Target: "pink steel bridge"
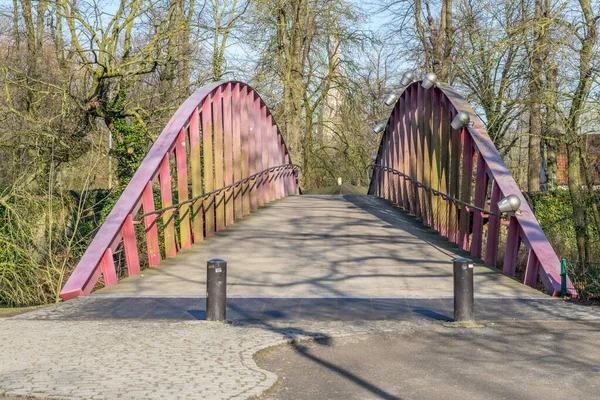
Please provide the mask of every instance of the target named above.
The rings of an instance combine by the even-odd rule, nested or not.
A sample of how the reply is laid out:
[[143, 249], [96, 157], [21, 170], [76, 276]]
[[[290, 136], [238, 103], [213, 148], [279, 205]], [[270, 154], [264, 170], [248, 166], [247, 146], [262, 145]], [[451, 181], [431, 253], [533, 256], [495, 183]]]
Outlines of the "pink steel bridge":
[[[282, 197], [299, 194], [298, 174], [299, 167], [293, 164], [282, 136], [267, 106], [254, 89], [242, 82], [231, 81], [212, 84], [202, 88], [185, 101], [166, 126], [97, 233], [61, 292], [62, 300], [68, 300], [91, 292], [101, 279], [106, 286], [118, 283], [114, 254], [119, 246], [123, 246], [128, 276], [139, 274], [143, 265], [158, 266], [163, 258], [176, 257], [178, 252], [227, 227], [257, 208]], [[527, 250], [527, 264], [524, 281], [526, 285], [536, 287], [539, 279], [548, 293], [557, 297], [561, 292], [560, 262], [487, 133], [482, 122], [467, 103], [452, 87], [441, 84], [426, 90], [417, 81], [404, 89], [389, 118], [374, 165], [369, 194], [385, 198], [402, 207], [476, 258], [483, 258], [488, 265], [497, 267], [499, 250], [504, 247], [502, 273], [515, 276], [520, 245]], [[495, 203], [510, 193], [521, 198], [521, 213], [509, 215], [505, 222]], [[459, 111], [467, 112], [474, 124], [457, 131], [449, 123]], [[570, 293], [575, 294], [572, 285], [568, 283]]]

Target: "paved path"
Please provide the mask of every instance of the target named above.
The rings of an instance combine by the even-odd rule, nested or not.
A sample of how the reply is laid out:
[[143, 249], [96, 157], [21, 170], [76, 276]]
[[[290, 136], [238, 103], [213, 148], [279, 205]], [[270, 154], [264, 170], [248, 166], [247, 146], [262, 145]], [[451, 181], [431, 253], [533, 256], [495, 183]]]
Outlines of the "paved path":
[[492, 400], [513, 399], [528, 400], [597, 399], [600, 388], [600, 321], [575, 323], [569, 322], [502, 323], [491, 325], [483, 329], [449, 329], [438, 325], [428, 326], [417, 326], [391, 333], [352, 336], [345, 338], [296, 343], [269, 350], [257, 356], [259, 366], [278, 374], [280, 382], [265, 398], [271, 400], [294, 400], [317, 399], [342, 400], [391, 399], [453, 399]]
[[[347, 195], [343, 196], [292, 196], [273, 203], [259, 210], [222, 232], [189, 250], [180, 252], [177, 257], [163, 262], [160, 267], [148, 269], [141, 275], [123, 280], [118, 284], [102, 290], [98, 294], [151, 295], [203, 295], [205, 290], [206, 261], [212, 258], [222, 258], [228, 261], [228, 295], [233, 296], [313, 296], [317, 297], [338, 296], [424, 296], [435, 297], [452, 295], [452, 258], [468, 255], [387, 201], [370, 196]], [[492, 269], [479, 265], [475, 271], [476, 295], [541, 295], [536, 291], [524, 286]]]
[[[450, 259], [466, 254], [385, 201], [367, 196], [308, 196], [288, 198], [269, 205], [205, 242], [179, 254], [177, 258], [90, 296], [0, 321], [0, 394], [35, 396], [66, 399], [244, 399], [260, 393], [274, 384], [278, 376], [257, 366], [252, 357], [258, 350], [286, 342], [318, 337], [329, 339], [348, 335], [411, 331], [415, 334], [440, 329], [440, 322], [451, 318], [452, 275]], [[597, 309], [583, 308], [547, 297], [489, 268], [476, 265], [475, 280], [478, 318], [504, 321], [515, 319], [526, 321], [575, 319], [581, 321], [599, 321], [600, 313]], [[228, 292], [230, 298], [228, 316], [235, 321], [224, 324], [203, 322], [206, 259], [221, 257], [229, 261]]]
[[29, 395], [66, 399], [207, 399], [244, 399], [260, 393], [274, 384], [277, 379], [276, 375], [258, 368], [252, 358], [253, 354], [260, 349], [292, 340], [404, 329], [410, 323], [399, 321], [373, 321], [352, 323], [299, 321], [274, 324], [269, 323], [236, 325], [209, 323], [202, 321], [169, 322], [161, 321], [125, 321], [113, 320], [91, 321], [53, 321], [0, 319], [0, 394]]
[[[227, 319], [231, 321], [292, 321], [305, 319], [319, 321], [393, 320], [414, 321], [426, 320], [435, 321], [448, 321], [453, 319], [453, 298], [291, 298], [287, 298], [230, 298], [227, 302]], [[15, 318], [21, 319], [40, 320], [79, 320], [102, 319], [158, 320], [205, 320], [206, 299], [198, 297], [133, 297], [85, 296], [68, 302], [46, 307]], [[475, 315], [478, 320], [515, 320], [575, 319], [579, 320], [600, 319], [600, 308], [582, 306], [572, 303], [566, 303], [559, 299], [546, 296], [533, 297], [510, 297], [478, 298], [475, 303]]]
[[[458, 378], [471, 379], [467, 384], [467, 394], [477, 384], [488, 389], [496, 379], [498, 383], [492, 394], [500, 399], [504, 388], [511, 388], [506, 398], [516, 398], [513, 390], [536, 382], [534, 378], [543, 377], [545, 382], [559, 374], [552, 388], [569, 390], [578, 386], [577, 394], [586, 393], [589, 384], [597, 383], [599, 359], [597, 345], [600, 317], [597, 309], [583, 307], [571, 316], [579, 321], [564, 321], [564, 315], [536, 314], [548, 322], [518, 321], [521, 330], [503, 331], [497, 327], [515, 322], [498, 321], [481, 330], [463, 331], [443, 327], [425, 316], [407, 321], [394, 320], [350, 321], [296, 320], [249, 322], [222, 324], [195, 320], [185, 321], [118, 319], [88, 320], [29, 320], [26, 316], [0, 320], [0, 394], [25, 395], [64, 399], [244, 399], [262, 393], [277, 381], [277, 373], [285, 377], [296, 372], [262, 369], [256, 365], [252, 355], [261, 349], [288, 342], [312, 338], [331, 338], [365, 334], [371, 335], [388, 332], [404, 333], [405, 347], [388, 347], [390, 358], [382, 359], [381, 365], [368, 357], [364, 348], [358, 354], [366, 355], [349, 361], [339, 358], [330, 362], [386, 392], [422, 394], [412, 398], [491, 398], [486, 396], [430, 396], [426, 393], [443, 393], [444, 384], [459, 385]], [[408, 383], [406, 379], [387, 386], [390, 381], [377, 381], [372, 374], [393, 373], [394, 368], [400, 371], [414, 370]], [[469, 359], [486, 369], [452, 373]], [[306, 377], [305, 363], [297, 362], [299, 378]], [[299, 395], [294, 398], [335, 398], [332, 394], [312, 396]], [[454, 346], [469, 347], [470, 351], [459, 356]], [[368, 393], [360, 399], [381, 398]], [[317, 390], [323, 390], [323, 384], [312, 382]], [[527, 361], [528, 355], [538, 354], [538, 358]], [[380, 346], [373, 356], [378, 357], [383, 352]], [[330, 374], [324, 373], [322, 378], [333, 379]], [[522, 377], [513, 384], [509, 378]], [[516, 357], [521, 349], [526, 356]], [[319, 367], [308, 363], [309, 370]], [[461, 393], [454, 387], [450, 394]]]

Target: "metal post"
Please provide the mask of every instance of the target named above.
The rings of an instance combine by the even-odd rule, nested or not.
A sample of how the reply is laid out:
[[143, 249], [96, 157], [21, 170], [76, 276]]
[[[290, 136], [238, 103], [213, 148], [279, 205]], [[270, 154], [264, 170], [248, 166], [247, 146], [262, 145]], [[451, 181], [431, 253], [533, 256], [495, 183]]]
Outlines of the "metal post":
[[473, 280], [473, 261], [466, 258], [458, 258], [453, 260], [454, 294], [454, 322], [474, 321], [474, 303]]
[[209, 321], [221, 321], [225, 320], [226, 314], [226, 284], [227, 262], [220, 259], [212, 259], [207, 262], [207, 281], [206, 304], [206, 319]]
[[560, 273], [561, 279], [561, 296], [564, 297], [567, 295], [567, 260], [565, 259], [561, 259], [561, 275]]

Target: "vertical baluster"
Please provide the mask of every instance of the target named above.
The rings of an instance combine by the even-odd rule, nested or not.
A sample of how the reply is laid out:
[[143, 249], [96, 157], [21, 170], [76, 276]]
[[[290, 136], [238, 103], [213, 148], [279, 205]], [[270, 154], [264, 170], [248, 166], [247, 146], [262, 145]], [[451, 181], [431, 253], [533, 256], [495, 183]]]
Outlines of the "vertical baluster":
[[[214, 190], [214, 180], [213, 137], [213, 133], [214, 121], [212, 111], [212, 94], [206, 97], [202, 107], [202, 125], [203, 149], [204, 193], [208, 193]], [[205, 198], [203, 202], [203, 208], [204, 212], [206, 236], [210, 236], [214, 235], [215, 229], [215, 213], [214, 206], [216, 196], [212, 195]]]
[[[393, 136], [394, 126], [393, 114], [392, 113], [388, 126], [387, 137], [388, 137], [387, 141], [389, 149], [387, 153], [387, 166], [393, 169], [393, 160], [395, 156], [394, 147], [394, 140]], [[386, 196], [389, 201], [394, 201], [394, 197], [393, 195], [395, 188], [394, 181], [396, 176], [390, 171], [387, 176], [388, 176], [387, 183], [387, 191]]]
[[[157, 217], [155, 213], [144, 217], [144, 220], [149, 266], [156, 266], [160, 264], [161, 259], [158, 241], [158, 233], [156, 225], [156, 221]], [[152, 182], [148, 182], [142, 195], [142, 209], [144, 214], [155, 211], [155, 210], [152, 186]]]
[[[497, 266], [498, 240], [499, 238], [500, 218], [490, 215], [488, 226], [487, 242], [485, 260], [486, 264], [493, 266]], [[500, 199], [501, 199], [502, 195], [501, 191], [496, 181], [492, 181], [492, 189], [490, 211], [496, 213], [500, 213], [497, 204]]]
[[[264, 146], [263, 153], [263, 164], [265, 168], [269, 168], [273, 166], [272, 151], [272, 142], [271, 138], [272, 128], [272, 117], [270, 113], [268, 113], [268, 109], [265, 108], [267, 112], [264, 125], [263, 136], [263, 142]], [[273, 175], [270, 171], [269, 173], [265, 174], [266, 184], [265, 203], [269, 203], [273, 199], [271, 181]]]
[[[192, 196], [195, 198], [203, 194], [202, 187], [201, 154], [200, 134], [199, 123], [200, 119], [198, 107], [193, 112], [190, 121], [189, 130], [190, 152], [191, 175], [192, 187]], [[202, 201], [198, 200], [192, 204], [192, 231], [194, 243], [203, 241], [204, 235], [203, 231], [204, 227]]]
[[[177, 171], [178, 202], [183, 202], [189, 199], [187, 164], [186, 133], [184, 129], [182, 129], [179, 134], [175, 146], [175, 152]], [[183, 249], [191, 247], [190, 209], [189, 204], [184, 204], [179, 208], [180, 224], [180, 244]]]
[[[262, 170], [269, 168], [269, 127], [271, 118], [269, 114], [267, 117], [267, 108], [265, 105], [262, 110], [261, 117], [262, 122], [261, 127], [261, 148]], [[262, 195], [262, 205], [269, 203], [269, 194], [270, 190], [269, 181], [269, 173], [265, 173], [263, 176]]]
[[537, 282], [539, 270], [539, 262], [537, 257], [533, 250], [529, 249], [528, 256], [527, 264], [525, 273], [525, 277], [524, 281], [525, 285], [535, 288], [537, 286]]
[[[482, 154], [480, 152], [477, 159], [477, 171], [475, 189], [475, 193], [474, 206], [481, 208], [485, 208], [485, 203], [487, 194], [488, 180], [488, 175], [486, 169], [486, 164]], [[478, 211], [474, 211], [471, 248], [471, 256], [477, 258], [481, 258], [482, 252], [483, 219], [483, 214]]]
[[[175, 257], [177, 252], [177, 247], [175, 233], [175, 225], [174, 210], [170, 209], [162, 212], [164, 241], [165, 249], [165, 257], [170, 258]], [[170, 169], [170, 161], [169, 157], [170, 153], [166, 153], [159, 167], [159, 180], [162, 204], [163, 208], [169, 207], [173, 205], [172, 200], [172, 193]]]
[[[252, 122], [249, 114], [251, 111], [251, 97], [253, 94], [249, 92], [248, 86], [244, 86], [240, 95], [241, 105], [241, 144], [242, 152], [241, 156], [242, 164], [242, 177], [245, 178], [249, 177], [251, 173], [250, 165], [251, 153], [251, 143], [252, 139], [250, 130]], [[242, 187], [243, 211], [244, 216], [250, 214], [250, 190], [251, 192], [252, 180], [244, 183]]]
[[[257, 164], [257, 156], [256, 158], [257, 150], [257, 128], [256, 124], [257, 118], [257, 99], [254, 92], [251, 92], [248, 99], [250, 132], [249, 141], [250, 139], [249, 164], [249, 174], [253, 175], [258, 172], [256, 168]], [[255, 177], [250, 183], [250, 209], [253, 211], [258, 208], [258, 203], [257, 192], [259, 177]]]
[[[424, 94], [425, 90], [421, 85], [417, 85], [417, 97], [415, 102], [416, 106], [415, 112], [416, 118], [415, 152], [416, 162], [416, 177], [417, 181], [422, 183], [424, 181], [423, 172], [424, 166], [423, 162], [424, 156], [424, 129], [423, 112]], [[425, 219], [424, 189], [418, 186], [417, 191], [417, 202], [416, 214], [417, 218]]]
[[[233, 178], [234, 182], [238, 182], [244, 177], [242, 174], [242, 155], [241, 132], [241, 126], [242, 122], [241, 118], [243, 97], [240, 96], [241, 90], [240, 84], [236, 83], [234, 87], [232, 100], [233, 120], [232, 124], [233, 136], [233, 144], [232, 148], [233, 156]], [[233, 189], [235, 219], [243, 218], [242, 203], [242, 185], [238, 185]]]
[[109, 286], [118, 283], [113, 257], [113, 254], [111, 248], [107, 248], [104, 253], [100, 263], [100, 268], [102, 275], [104, 279], [104, 285]]
[[504, 259], [503, 269], [503, 273], [506, 275], [514, 276], [516, 271], [516, 267], [519, 247], [520, 245], [520, 228], [516, 217], [511, 216], [508, 230], [506, 248]]
[[[411, 100], [409, 104], [410, 110], [411, 125], [410, 138], [411, 139], [410, 148], [411, 159], [410, 162], [410, 175], [413, 180], [418, 180], [417, 171], [417, 157], [418, 159], [417, 150], [418, 150], [417, 145], [418, 137], [417, 126], [417, 104], [419, 85], [413, 85], [411, 92]], [[419, 195], [416, 182], [413, 181], [411, 195], [412, 195], [411, 202], [411, 213], [416, 216], [419, 214]]]
[[[388, 139], [387, 132], [387, 127], [383, 134], [382, 141], [382, 145], [381, 160], [380, 164], [387, 167], [388, 165], [388, 147], [387, 143]], [[382, 179], [381, 192], [380, 196], [387, 199], [388, 191], [388, 180], [389, 172], [382, 168], [381, 173]]]
[[[268, 134], [268, 142], [269, 162], [269, 166], [272, 167], [279, 165], [276, 155], [275, 149], [277, 130], [272, 115], [269, 115]], [[274, 171], [268, 175], [270, 175], [270, 190], [269, 197], [270, 201], [277, 199], [277, 184], [276, 179], [277, 175], [277, 171]]]
[[[262, 154], [264, 148], [264, 144], [263, 140], [264, 136], [264, 124], [265, 108], [261, 103], [261, 99], [257, 96], [255, 103], [255, 141], [256, 145], [255, 150], [256, 172], [259, 173], [264, 170], [263, 158]], [[256, 188], [256, 193], [257, 203], [259, 207], [265, 204], [264, 198], [265, 178], [265, 174], [260, 174], [256, 180], [257, 185]]]
[[[282, 139], [281, 133], [277, 129], [277, 134], [275, 146], [275, 150], [278, 160], [277, 164], [282, 166], [285, 162], [284, 155], [281, 145]], [[286, 170], [283, 169], [279, 171], [277, 182], [278, 192], [278, 198], [284, 198], [284, 174]]]
[[[382, 172], [380, 168], [376, 168], [373, 170], [374, 176], [374, 195], [379, 197], [381, 194], [381, 176]], [[374, 161], [378, 166], [381, 165], [381, 162], [379, 154], [378, 154]]]
[[[463, 144], [462, 180], [461, 185], [461, 200], [467, 203], [471, 203], [472, 182], [473, 171], [474, 151], [472, 138], [470, 133], [466, 128], [462, 128]], [[463, 250], [469, 250], [469, 232], [471, 220], [469, 212], [465, 206], [462, 206], [460, 212], [459, 245]]]
[[[279, 133], [278, 134], [277, 126], [273, 123], [272, 132], [272, 140], [271, 150], [273, 157], [273, 165], [279, 165], [283, 164], [278, 146], [279, 141], [278, 137]], [[274, 189], [274, 194], [276, 200], [281, 198], [280, 186], [281, 174], [281, 170], [276, 170], [273, 175], [272, 186]]]
[[[294, 180], [294, 174], [293, 174], [290, 169], [285, 180], [285, 196], [289, 196], [294, 193], [293, 184], [294, 186], [293, 178]], [[289, 164], [290, 162], [290, 155], [286, 153], [285, 158], [285, 163], [283, 164]]]
[[[401, 133], [400, 133], [402, 149], [401, 148], [402, 158], [402, 164], [400, 170], [405, 174], [409, 174], [409, 167], [410, 157], [408, 131], [410, 124], [407, 107], [407, 101], [410, 97], [410, 93], [409, 89], [406, 89], [404, 95], [399, 99], [401, 118]], [[402, 178], [403, 197], [402, 198], [403, 206], [405, 210], [410, 210], [410, 196], [411, 183], [406, 178]]]
[[[287, 169], [282, 171], [280, 181], [281, 189], [280, 187], [281, 193], [281, 197], [286, 197], [288, 194], [287, 188], [288, 186], [288, 174], [289, 170]], [[280, 155], [281, 165], [287, 164], [287, 160], [285, 152], [285, 146], [283, 141], [283, 137], [280, 132], [278, 136], [278, 152]]]
[[[440, 192], [441, 168], [441, 112], [440, 103], [441, 93], [438, 88], [433, 88], [431, 107], [431, 117], [432, 121], [431, 138], [431, 187]], [[432, 227], [440, 233], [441, 228], [440, 213], [440, 205], [441, 199], [438, 195], [434, 195], [431, 197]]]
[[[393, 168], [401, 172], [401, 166], [400, 166], [402, 158], [401, 152], [400, 135], [400, 115], [399, 102], [396, 102], [393, 112], [394, 114], [394, 151], [395, 157], [393, 163]], [[401, 198], [402, 194], [401, 183], [402, 182], [401, 175], [395, 175], [395, 185], [396, 187], [394, 195], [395, 200], [396, 204], [402, 206], [402, 202]]]
[[[441, 107], [440, 111], [441, 115], [441, 145], [440, 178], [440, 191], [447, 194], [450, 194], [450, 147], [451, 127], [449, 118], [450, 114], [449, 107], [449, 101], [445, 96], [441, 102]], [[447, 200], [442, 200], [440, 203], [440, 234], [443, 236], [448, 237], [450, 228], [450, 209], [451, 203]]]
[[[460, 131], [451, 129], [451, 139], [450, 162], [450, 190], [449, 195], [454, 198], [459, 198], [460, 172], [461, 148], [461, 140]], [[449, 241], [458, 244], [459, 240], [458, 230], [459, 226], [458, 221], [459, 217], [458, 210], [459, 212], [458, 206], [454, 203], [450, 203], [449, 224], [449, 230], [448, 237]], [[449, 120], [451, 121], [456, 113], [456, 111], [452, 108]]]
[[[234, 181], [233, 174], [233, 140], [232, 117], [232, 84], [227, 84], [224, 91], [223, 98], [223, 112], [224, 118], [223, 122], [224, 130], [224, 166], [225, 170], [224, 181], [225, 186], [231, 185]], [[234, 223], [234, 207], [233, 188], [225, 191], [225, 208], [226, 224], [230, 225]]]
[[[223, 124], [222, 89], [217, 87], [213, 101], [214, 138], [214, 190], [224, 187], [224, 175]], [[223, 230], [225, 227], [225, 192], [222, 191], [215, 195], [215, 205], [216, 225], [215, 230]]]
[[133, 218], [131, 214], [127, 216], [121, 229], [121, 235], [123, 239], [125, 254], [128, 272], [128, 276], [136, 275], [140, 273], [140, 267], [139, 258], [135, 233], [133, 222]]
[[[432, 98], [433, 94], [437, 89], [434, 87], [424, 91], [422, 108], [423, 112], [422, 117], [422, 123], [423, 127], [422, 131], [423, 155], [423, 183], [430, 188], [432, 185], [432, 157], [433, 153], [432, 148], [432, 135], [433, 129], [432, 106]], [[432, 201], [432, 194], [430, 190], [425, 189], [423, 193], [424, 219], [425, 224], [430, 227], [434, 226], [433, 220]]]

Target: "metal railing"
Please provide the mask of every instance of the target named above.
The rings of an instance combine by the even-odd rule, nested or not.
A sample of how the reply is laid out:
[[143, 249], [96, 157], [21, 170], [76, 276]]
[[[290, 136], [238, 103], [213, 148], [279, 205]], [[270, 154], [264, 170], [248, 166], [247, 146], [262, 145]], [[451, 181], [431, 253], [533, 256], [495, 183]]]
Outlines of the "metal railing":
[[[388, 199], [404, 208], [459, 247], [470, 252], [472, 257], [483, 258], [487, 265], [497, 267], [501, 261], [503, 274], [516, 276], [520, 250], [523, 246], [528, 254], [524, 274], [524, 284], [537, 288], [539, 279], [549, 294], [559, 296], [562, 290], [559, 260], [528, 204], [486, 131], [484, 124], [462, 96], [452, 87], [440, 83], [429, 89], [422, 88], [421, 82], [414, 82], [403, 90], [395, 104], [386, 125], [374, 163], [375, 167], [368, 193]], [[520, 212], [509, 215], [508, 221], [502, 220], [497, 204], [502, 198], [513, 194], [521, 200]], [[468, 113], [472, 123], [459, 129], [452, 128], [451, 121], [460, 112]], [[567, 292], [571, 295], [577, 294], [567, 278]], [[484, 231], [485, 215], [492, 217]], [[508, 225], [503, 233], [502, 225]]]
[[[203, 87], [187, 99], [175, 113], [151, 148], [117, 202], [96, 234], [61, 292], [62, 299], [67, 300], [91, 292], [101, 276], [105, 286], [118, 283], [113, 254], [122, 246], [128, 275], [139, 274], [143, 262], [150, 266], [158, 266], [163, 258], [175, 257], [179, 250], [187, 248], [231, 224], [270, 201], [298, 193], [297, 166], [293, 165], [284, 140], [269, 110], [253, 88], [242, 82], [232, 81], [216, 83]], [[155, 208], [155, 192], [160, 198], [160, 209]], [[177, 210], [179, 219], [175, 221], [174, 214]], [[135, 231], [142, 224], [143, 232]], [[163, 223], [157, 223], [160, 215]], [[173, 205], [175, 195], [178, 203]], [[269, 179], [256, 179], [261, 176]]]
[[139, 215], [138, 220], [134, 220], [134, 224], [142, 223], [142, 218], [153, 215], [162, 216], [165, 211], [173, 210], [178, 211], [183, 206], [188, 204], [192, 205], [198, 201], [221, 193], [230, 189], [238, 187], [270, 172], [274, 172], [282, 170], [290, 169], [295, 171], [297, 181], [299, 177], [298, 172], [303, 169], [297, 164], [284, 164], [265, 169], [246, 178], [237, 181], [232, 184], [220, 188], [212, 191], [189, 199], [171, 206], [162, 208], [143, 214]]
[[377, 164], [373, 164], [368, 167], [374, 169], [380, 169], [398, 175], [415, 184], [419, 188], [423, 188], [437, 196], [439, 196], [443, 199], [451, 202], [454, 204], [466, 207], [467, 211], [471, 212], [473, 211], [477, 211], [483, 214], [488, 215], [494, 216], [500, 218], [509, 219], [506, 217], [499, 213], [496, 213], [486, 209], [478, 207], [471, 203], [469, 203], [453, 197], [447, 194], [437, 190], [425, 184], [414, 179], [408, 175], [401, 172], [395, 169]]

